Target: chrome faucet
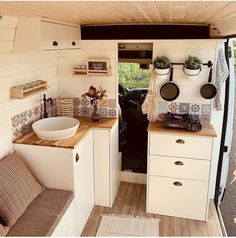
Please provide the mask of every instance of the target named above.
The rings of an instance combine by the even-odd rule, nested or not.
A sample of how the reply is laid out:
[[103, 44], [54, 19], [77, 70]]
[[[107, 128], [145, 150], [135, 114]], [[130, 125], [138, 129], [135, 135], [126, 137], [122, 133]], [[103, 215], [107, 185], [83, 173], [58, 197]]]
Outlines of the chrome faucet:
[[52, 98], [50, 98], [46, 99], [46, 94], [43, 94], [43, 100], [44, 114], [44, 118], [47, 118], [48, 117], [47, 106], [47, 102], [50, 101], [51, 106], [52, 104]]

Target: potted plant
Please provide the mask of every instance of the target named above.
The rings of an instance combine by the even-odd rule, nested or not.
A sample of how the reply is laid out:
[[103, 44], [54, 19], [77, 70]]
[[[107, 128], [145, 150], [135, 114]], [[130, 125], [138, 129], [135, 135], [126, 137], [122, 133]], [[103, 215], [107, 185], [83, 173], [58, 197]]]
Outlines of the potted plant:
[[156, 74], [160, 76], [160, 78], [166, 78], [170, 71], [171, 65], [171, 63], [168, 57], [166, 56], [157, 56], [154, 61], [153, 63], [154, 69], [156, 73]]
[[183, 70], [187, 77], [187, 78], [192, 79], [199, 75], [201, 71], [202, 63], [200, 59], [198, 57], [189, 55], [187, 59], [186, 59], [184, 64], [183, 66]]

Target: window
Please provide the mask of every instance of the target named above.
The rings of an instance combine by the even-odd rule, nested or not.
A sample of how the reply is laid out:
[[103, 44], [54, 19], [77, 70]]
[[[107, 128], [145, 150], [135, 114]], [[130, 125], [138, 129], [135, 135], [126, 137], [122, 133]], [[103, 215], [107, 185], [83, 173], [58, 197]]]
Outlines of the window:
[[148, 68], [150, 69], [142, 69], [140, 68], [140, 64], [136, 63], [125, 63], [121, 62], [118, 66], [119, 78], [119, 84], [120, 84], [124, 87], [129, 89], [136, 88], [147, 88], [149, 87], [149, 83], [151, 76], [151, 67]]

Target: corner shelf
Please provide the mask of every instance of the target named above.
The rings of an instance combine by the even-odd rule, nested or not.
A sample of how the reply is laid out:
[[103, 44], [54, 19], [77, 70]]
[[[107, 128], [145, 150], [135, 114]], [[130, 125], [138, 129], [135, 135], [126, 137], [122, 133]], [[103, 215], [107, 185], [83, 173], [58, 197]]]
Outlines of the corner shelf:
[[35, 80], [37, 81], [32, 81], [32, 82], [21, 85], [15, 86], [10, 88], [10, 97], [13, 98], [18, 99], [22, 99], [38, 94], [47, 90], [48, 88], [48, 86], [47, 81], [39, 80]]

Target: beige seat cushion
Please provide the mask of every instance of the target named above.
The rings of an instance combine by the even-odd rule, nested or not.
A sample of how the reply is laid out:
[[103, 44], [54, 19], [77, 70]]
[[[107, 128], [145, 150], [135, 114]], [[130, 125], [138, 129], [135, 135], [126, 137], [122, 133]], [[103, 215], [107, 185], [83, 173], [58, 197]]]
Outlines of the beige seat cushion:
[[11, 227], [24, 212], [31, 203], [44, 189], [35, 179], [20, 157], [15, 153], [14, 153], [5, 157], [4, 159], [0, 160], [0, 215], [6, 223], [6, 225]]
[[10, 229], [7, 236], [50, 236], [53, 232], [57, 225], [73, 199], [73, 192], [61, 190], [53, 189], [45, 189], [31, 204], [24, 213]]
[[9, 230], [9, 227], [3, 226], [1, 223], [0, 226], [0, 236], [5, 236]]

